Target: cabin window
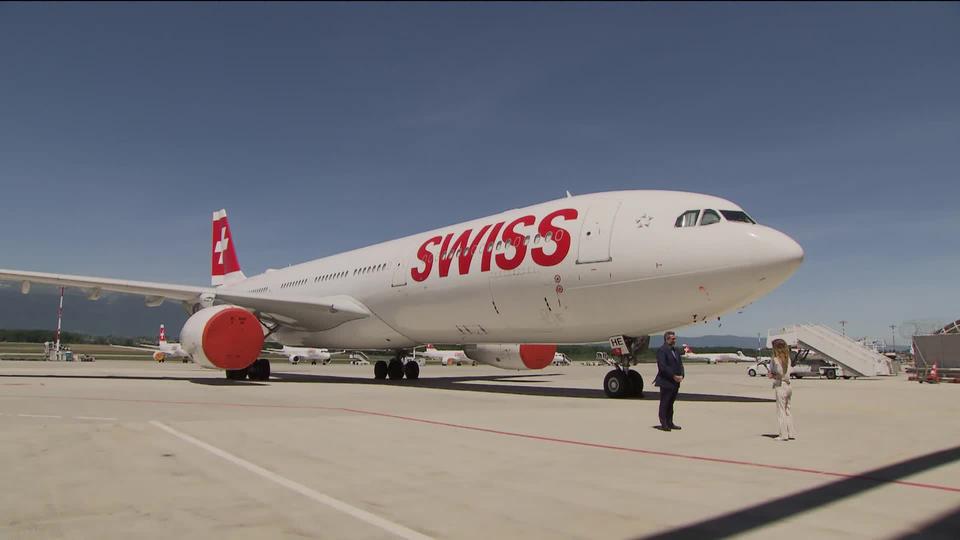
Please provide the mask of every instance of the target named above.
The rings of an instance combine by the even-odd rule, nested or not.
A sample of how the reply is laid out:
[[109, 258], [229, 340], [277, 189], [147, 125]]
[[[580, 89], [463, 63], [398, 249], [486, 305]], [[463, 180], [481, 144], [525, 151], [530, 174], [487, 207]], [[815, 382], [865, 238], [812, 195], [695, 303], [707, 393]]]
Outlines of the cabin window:
[[703, 226], [709, 225], [717, 223], [721, 220], [719, 214], [715, 211], [709, 209], [704, 211], [700, 221], [700, 225]]
[[680, 215], [677, 219], [674, 226], [680, 228], [696, 226], [700, 211], [698, 210], [689, 210]]

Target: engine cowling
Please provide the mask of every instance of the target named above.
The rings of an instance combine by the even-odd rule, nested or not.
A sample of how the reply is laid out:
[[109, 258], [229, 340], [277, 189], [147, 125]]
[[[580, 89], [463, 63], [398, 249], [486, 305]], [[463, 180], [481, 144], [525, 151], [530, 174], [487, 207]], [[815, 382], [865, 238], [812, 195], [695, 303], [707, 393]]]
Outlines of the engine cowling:
[[264, 341], [264, 330], [258, 319], [250, 312], [240, 307], [229, 305], [220, 305], [201, 309], [192, 315], [186, 322], [181, 332], [181, 346], [196, 363], [204, 367], [214, 369], [237, 370], [249, 367], [259, 357]]
[[543, 344], [481, 344], [465, 345], [464, 350], [467, 357], [478, 362], [504, 369], [519, 370], [535, 370], [542, 369], [550, 365], [554, 358], [557, 349], [557, 345]]
[[164, 352], [160, 351], [155, 351], [152, 356], [154, 360], [158, 362], [162, 362], [166, 360], [166, 355]]

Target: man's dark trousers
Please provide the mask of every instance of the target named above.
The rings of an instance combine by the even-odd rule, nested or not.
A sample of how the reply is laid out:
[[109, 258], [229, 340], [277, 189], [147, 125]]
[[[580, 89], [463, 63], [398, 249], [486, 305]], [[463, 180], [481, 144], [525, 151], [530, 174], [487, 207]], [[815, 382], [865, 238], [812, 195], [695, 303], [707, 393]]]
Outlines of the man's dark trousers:
[[659, 418], [661, 426], [668, 427], [673, 426], [674, 403], [677, 397], [679, 390], [679, 385], [673, 386], [661, 385], [660, 392]]

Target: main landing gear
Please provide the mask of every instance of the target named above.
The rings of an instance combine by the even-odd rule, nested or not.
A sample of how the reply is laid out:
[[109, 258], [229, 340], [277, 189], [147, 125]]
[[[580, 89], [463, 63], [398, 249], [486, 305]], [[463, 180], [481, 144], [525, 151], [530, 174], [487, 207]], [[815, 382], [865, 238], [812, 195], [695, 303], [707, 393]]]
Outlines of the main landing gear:
[[640, 373], [629, 367], [637, 363], [636, 356], [649, 346], [649, 336], [635, 338], [624, 336], [619, 336], [611, 339], [611, 344], [617, 343], [613, 350], [613, 357], [605, 359], [614, 369], [607, 373], [604, 379], [604, 393], [611, 398], [644, 397], [643, 392], [644, 381]]
[[377, 361], [374, 365], [374, 375], [375, 379], [382, 380], [388, 378], [392, 380], [399, 380], [405, 377], [410, 380], [415, 380], [419, 378], [419, 364], [414, 360], [403, 362], [403, 351], [397, 351], [396, 355], [388, 362], [383, 360]]
[[265, 381], [269, 380], [271, 370], [269, 360], [265, 358], [255, 360], [251, 365], [246, 368], [238, 370], [226, 370], [226, 378], [230, 380], [244, 380], [248, 378], [253, 381]]

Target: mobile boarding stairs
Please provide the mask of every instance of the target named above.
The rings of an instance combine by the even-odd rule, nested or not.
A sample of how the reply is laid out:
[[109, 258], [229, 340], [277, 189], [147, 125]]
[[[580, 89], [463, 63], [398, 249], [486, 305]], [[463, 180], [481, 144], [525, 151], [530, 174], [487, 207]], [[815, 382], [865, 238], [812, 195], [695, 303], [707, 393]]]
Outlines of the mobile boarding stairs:
[[859, 377], [867, 377], [892, 375], [894, 371], [890, 358], [874, 351], [826, 326], [817, 324], [798, 324], [793, 326], [768, 330], [767, 347], [772, 347], [773, 339], [783, 339], [789, 345], [798, 349], [814, 351], [842, 367], [844, 374]]

